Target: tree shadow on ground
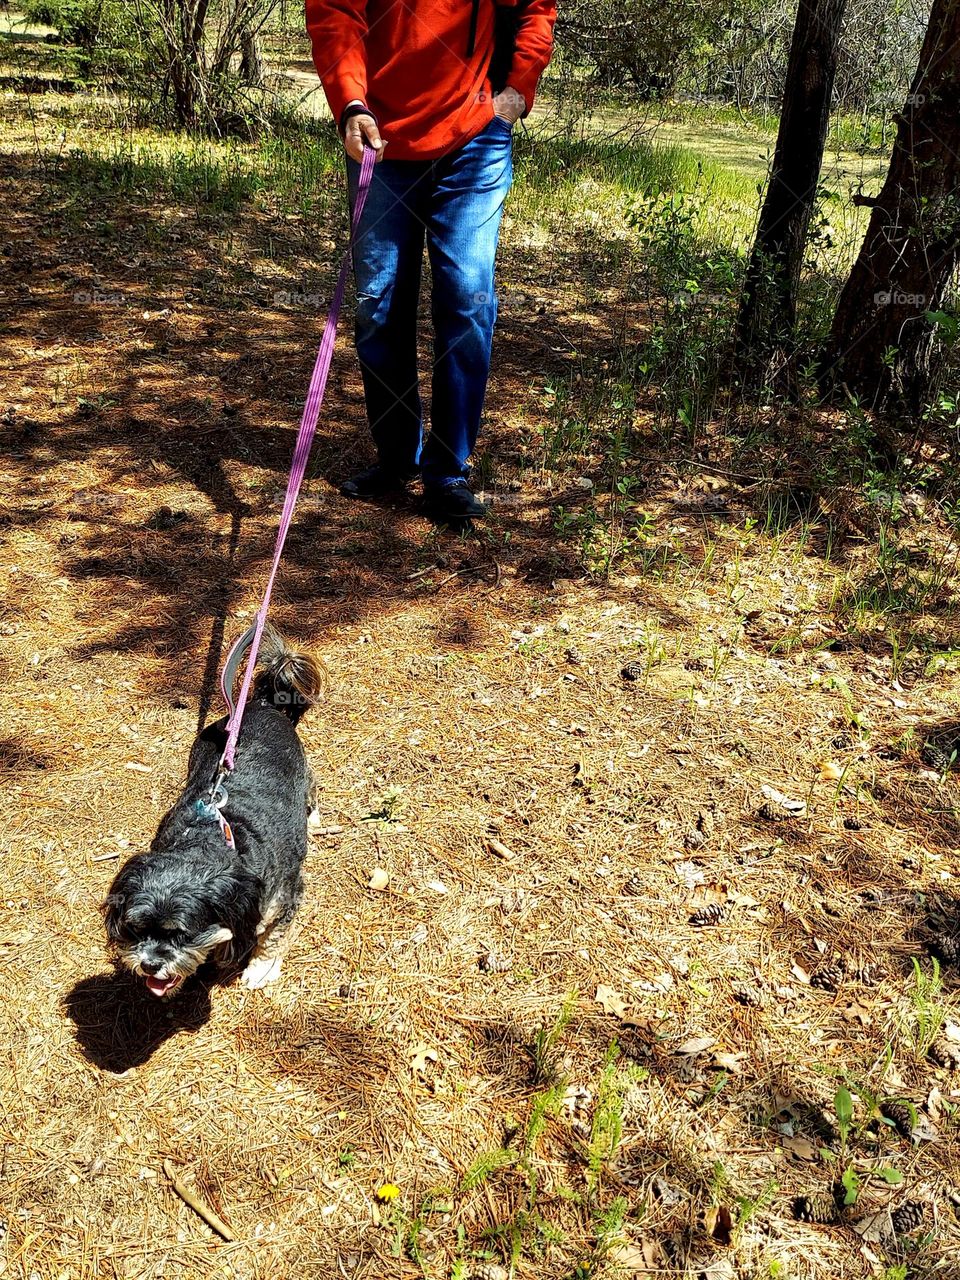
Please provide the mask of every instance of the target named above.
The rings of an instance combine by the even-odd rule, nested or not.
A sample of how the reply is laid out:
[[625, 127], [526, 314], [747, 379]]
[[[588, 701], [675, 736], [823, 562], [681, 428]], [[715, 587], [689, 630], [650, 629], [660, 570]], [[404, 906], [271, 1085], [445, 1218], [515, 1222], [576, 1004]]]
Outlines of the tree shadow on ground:
[[[265, 228], [250, 213], [244, 190], [227, 190], [216, 217], [191, 216], [189, 203], [173, 237], [167, 213], [179, 203], [170, 193], [153, 208], [146, 199], [150, 165], [129, 172], [102, 158], [63, 157], [54, 165], [0, 164], [0, 208], [11, 212], [13, 288], [0, 334], [11, 351], [12, 378], [29, 377], [33, 363], [24, 350], [54, 340], [66, 352], [88, 353], [78, 391], [38, 415], [23, 403], [4, 416], [8, 468], [20, 501], [6, 512], [7, 524], [28, 523], [53, 546], [56, 572], [79, 587], [92, 626], [69, 646], [77, 660], [129, 649], [161, 660], [149, 678], [181, 686], [185, 652], [202, 656], [201, 719], [209, 709], [231, 616], [266, 575], [300, 408], [332, 272], [328, 254], [300, 243], [294, 280], [321, 280], [318, 299], [300, 308], [275, 301], [277, 277], [261, 268], [264, 235], [297, 239], [284, 223]], [[543, 503], [496, 491], [493, 518], [471, 534], [434, 528], [409, 505], [395, 509], [350, 503], [333, 486], [371, 456], [355, 359], [342, 335], [304, 498], [288, 542], [277, 603], [304, 635], [380, 615], [424, 594], [423, 569], [436, 562], [439, 579], [455, 583], [464, 600], [489, 601], [490, 585], [477, 570], [482, 563], [514, 567], [536, 589], [581, 573], [574, 549], [558, 546], [552, 536], [553, 495]], [[516, 313], [497, 339], [503, 360], [492, 381], [484, 454], [485, 475], [516, 454], [516, 430], [506, 423], [530, 382], [564, 366], [534, 314]], [[249, 249], [249, 261], [223, 258], [225, 240], [212, 233], [224, 227]], [[45, 189], [41, 207], [31, 212], [22, 191], [32, 181]], [[173, 292], [173, 317], [159, 303], [157, 280]], [[579, 270], [578, 245], [554, 256]], [[592, 337], [599, 355], [605, 336]]]

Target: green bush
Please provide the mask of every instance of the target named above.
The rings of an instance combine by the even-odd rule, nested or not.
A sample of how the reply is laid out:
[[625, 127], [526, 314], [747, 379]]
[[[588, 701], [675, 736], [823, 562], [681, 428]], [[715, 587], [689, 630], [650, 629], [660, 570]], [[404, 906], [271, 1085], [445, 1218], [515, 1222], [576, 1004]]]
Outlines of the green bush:
[[123, 76], [136, 71], [143, 62], [143, 40], [132, 6], [124, 0], [24, 0], [23, 9], [29, 21], [55, 28], [63, 44], [72, 50], [68, 60], [77, 74], [87, 78]]

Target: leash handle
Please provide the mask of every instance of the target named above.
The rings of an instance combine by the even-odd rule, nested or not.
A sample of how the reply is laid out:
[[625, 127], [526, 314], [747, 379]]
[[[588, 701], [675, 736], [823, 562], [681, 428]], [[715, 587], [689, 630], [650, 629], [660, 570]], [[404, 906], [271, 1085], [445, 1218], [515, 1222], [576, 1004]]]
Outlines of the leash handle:
[[[296, 440], [271, 568], [261, 604], [254, 622], [232, 646], [221, 675], [221, 690], [230, 713], [227, 725], [227, 740], [221, 761], [220, 772], [233, 770], [235, 751], [276, 577], [287, 535], [305, 474], [325, 392], [352, 254], [360, 221], [372, 180], [377, 153], [365, 146], [361, 162], [358, 187], [351, 220], [350, 244], [344, 256], [313, 370]], [[240, 691], [234, 704], [232, 694], [237, 671], [247, 652], [247, 659]]]

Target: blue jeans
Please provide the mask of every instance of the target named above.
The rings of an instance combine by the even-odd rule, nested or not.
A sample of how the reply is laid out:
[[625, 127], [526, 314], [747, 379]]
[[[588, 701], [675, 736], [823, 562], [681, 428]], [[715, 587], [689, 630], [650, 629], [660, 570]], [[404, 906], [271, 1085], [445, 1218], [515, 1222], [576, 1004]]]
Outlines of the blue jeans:
[[[388, 158], [377, 164], [355, 244], [354, 263], [357, 291], [356, 345], [361, 366], [368, 419], [381, 464], [395, 472], [421, 468], [425, 488], [438, 488], [468, 476], [468, 459], [476, 443], [490, 366], [492, 339], [497, 310], [494, 288], [494, 265], [503, 206], [512, 181], [512, 128], [497, 116], [482, 132], [451, 154], [432, 161], [392, 161]], [[425, 443], [417, 363], [417, 321], [424, 241], [433, 273], [432, 310], [434, 336], [430, 435]], [[347, 158], [351, 205], [355, 196], [359, 165]]]

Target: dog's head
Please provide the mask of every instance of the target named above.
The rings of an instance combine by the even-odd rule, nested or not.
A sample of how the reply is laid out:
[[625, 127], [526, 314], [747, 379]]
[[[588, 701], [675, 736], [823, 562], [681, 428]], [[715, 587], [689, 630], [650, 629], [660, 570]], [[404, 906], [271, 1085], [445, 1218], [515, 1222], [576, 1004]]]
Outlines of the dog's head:
[[188, 852], [180, 851], [140, 854], [129, 860], [117, 874], [103, 907], [108, 938], [125, 967], [144, 979], [149, 992], [163, 999], [172, 996], [218, 947], [225, 956], [239, 959], [252, 945], [260, 912], [260, 881], [234, 864], [211, 865], [209, 855], [191, 857]]

